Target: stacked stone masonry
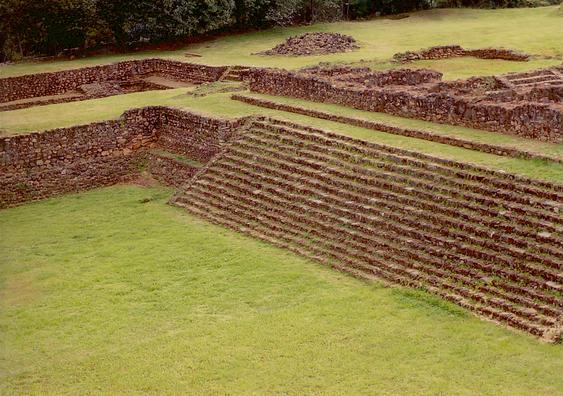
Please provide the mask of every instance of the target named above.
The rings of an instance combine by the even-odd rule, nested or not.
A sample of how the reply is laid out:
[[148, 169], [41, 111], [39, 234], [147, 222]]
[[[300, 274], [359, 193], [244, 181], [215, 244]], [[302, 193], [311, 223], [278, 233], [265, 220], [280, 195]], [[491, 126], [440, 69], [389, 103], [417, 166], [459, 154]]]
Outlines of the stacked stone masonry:
[[418, 51], [410, 51], [395, 54], [393, 58], [397, 61], [404, 63], [419, 60], [431, 60], [452, 58], [456, 57], [471, 56], [482, 59], [496, 59], [514, 61], [528, 61], [531, 55], [513, 50], [501, 48], [493, 48], [475, 49], [471, 50], [465, 49], [458, 45], [448, 45], [446, 46], [437, 46]]
[[146, 161], [147, 169], [150, 175], [162, 183], [171, 186], [178, 188], [190, 182], [199, 169], [198, 166], [191, 165], [173, 158], [153, 152], [147, 152], [142, 158]]
[[[118, 120], [15, 136], [0, 138], [0, 208], [64, 193], [80, 191], [89, 188], [110, 185], [131, 180], [138, 176], [147, 161], [160, 179], [170, 182], [177, 174], [179, 182], [170, 184], [182, 184], [195, 172], [195, 167], [167, 159], [157, 160], [161, 156], [146, 153], [148, 149], [161, 148], [172, 153], [182, 154], [193, 160], [205, 163], [214, 156], [239, 126], [241, 121], [230, 121], [215, 119], [166, 107], [149, 107], [128, 111]], [[171, 176], [161, 177], [165, 169], [175, 172]], [[181, 124], [182, 133], [178, 133]]]
[[[558, 143], [563, 141], [563, 105], [561, 101], [561, 82], [541, 82], [517, 88], [504, 84], [503, 80], [514, 79], [513, 75], [485, 78], [478, 78], [442, 83], [440, 73], [428, 70], [397, 70], [385, 72], [372, 72], [368, 69], [340, 67], [328, 70], [316, 67], [294, 72], [276, 69], [253, 70], [250, 86], [251, 91], [266, 94], [285, 96], [352, 107], [356, 109], [394, 114], [399, 116], [482, 129], [539, 140]], [[561, 66], [547, 70], [554, 75], [561, 75]]]
[[173, 199], [173, 203], [209, 220], [261, 239], [366, 279], [380, 279], [413, 287], [423, 288], [482, 316], [555, 342], [560, 339], [563, 314], [563, 279], [562, 272], [563, 245], [561, 240], [563, 186], [519, 177], [474, 166], [351, 138], [279, 120], [261, 120], [254, 122], [231, 142], [225, 152], [213, 160]]
[[[77, 69], [4, 78], [0, 79], [0, 104], [13, 101], [64, 94], [75, 91], [84, 86], [91, 84], [97, 84], [132, 81], [144, 76], [157, 75], [179, 81], [197, 84], [217, 81], [228, 68], [221, 66], [210, 66], [160, 59], [146, 59], [144, 60], [135, 60]], [[78, 97], [73, 99], [67, 98], [53, 99], [44, 103], [54, 103], [82, 99]], [[85, 98], [105, 96], [103, 95], [86, 95]], [[19, 108], [25, 105], [14, 105]], [[154, 85], [152, 89], [160, 89]], [[106, 96], [111, 95], [111, 89]]]
[[539, 154], [519, 149], [484, 143], [480, 143], [472, 140], [467, 140], [455, 137], [440, 135], [434, 132], [417, 129], [405, 128], [384, 123], [344, 116], [294, 105], [290, 105], [260, 98], [242, 95], [233, 95], [231, 99], [258, 106], [276, 110], [285, 111], [331, 121], [343, 123], [359, 127], [398, 135], [411, 137], [483, 152], [503, 156], [558, 162], [563, 162], [560, 157]]

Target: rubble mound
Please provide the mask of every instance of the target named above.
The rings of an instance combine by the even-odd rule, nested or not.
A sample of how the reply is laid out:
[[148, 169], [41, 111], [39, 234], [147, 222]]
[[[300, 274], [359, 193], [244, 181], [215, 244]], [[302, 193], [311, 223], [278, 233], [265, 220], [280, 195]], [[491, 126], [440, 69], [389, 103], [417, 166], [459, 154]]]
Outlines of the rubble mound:
[[402, 53], [398, 53], [393, 56], [394, 60], [398, 62], [405, 63], [418, 60], [429, 60], [453, 58], [456, 57], [471, 56], [482, 59], [497, 59], [513, 61], [528, 61], [531, 55], [514, 50], [501, 48], [465, 49], [458, 45], [448, 45], [446, 46], [438, 46], [432, 47], [415, 52], [409, 51]]
[[354, 38], [350, 36], [337, 33], [324, 33], [319, 32], [315, 33], [307, 33], [290, 37], [284, 42], [269, 50], [258, 53], [264, 55], [280, 55], [301, 56], [325, 54], [337, 53], [350, 51], [359, 48]]
[[104, 97], [108, 96], [119, 95], [123, 93], [123, 91], [119, 83], [112, 81], [106, 82], [97, 82], [85, 84], [79, 86], [79, 90], [85, 95], [91, 98]]

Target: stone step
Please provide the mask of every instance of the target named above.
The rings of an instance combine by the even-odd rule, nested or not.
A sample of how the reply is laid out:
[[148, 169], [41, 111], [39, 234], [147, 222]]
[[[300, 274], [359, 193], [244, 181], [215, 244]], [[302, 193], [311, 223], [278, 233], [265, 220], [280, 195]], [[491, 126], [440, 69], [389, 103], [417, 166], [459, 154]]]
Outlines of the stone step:
[[[256, 181], [260, 182], [266, 178], [270, 178], [284, 185], [288, 188], [295, 185], [308, 186], [311, 196], [330, 194], [340, 197], [349, 205], [355, 206], [358, 210], [369, 211], [374, 210], [379, 211], [383, 210], [393, 213], [413, 212], [417, 222], [421, 219], [432, 224], [438, 224], [447, 233], [451, 232], [457, 235], [464, 235], [464, 240], [481, 240], [491, 241], [488, 245], [498, 242], [515, 246], [514, 252], [526, 258], [536, 258], [536, 256], [527, 254], [526, 250], [535, 250], [541, 255], [561, 257], [561, 251], [545, 243], [539, 243], [534, 240], [526, 240], [527, 232], [523, 233], [524, 238], [508, 235], [503, 230], [492, 232], [482, 218], [460, 217], [457, 210], [443, 210], [432, 202], [427, 204], [415, 200], [411, 200], [384, 190], [359, 186], [342, 185], [333, 178], [329, 179], [297, 176], [290, 173], [285, 173], [282, 180], [278, 179], [279, 167], [270, 166], [264, 161], [253, 163], [239, 157], [232, 157], [229, 152], [221, 161], [221, 172], [239, 172], [245, 169], [250, 169], [248, 173], [254, 172], [259, 175]], [[560, 270], [562, 266], [557, 264], [553, 268]], [[217, 169], [210, 169], [210, 173], [215, 173]], [[376, 209], [372, 208], [376, 205]]]
[[[343, 165], [333, 165], [306, 158], [305, 152], [299, 151], [299, 155], [288, 155], [281, 153], [281, 150], [274, 150], [261, 146], [253, 146], [249, 143], [241, 142], [232, 149], [244, 154], [250, 159], [258, 154], [271, 160], [275, 160], [286, 166], [292, 167], [294, 171], [298, 172], [302, 169], [310, 169], [317, 173], [328, 174], [366, 184], [378, 186], [384, 183], [387, 187], [400, 192], [431, 200], [435, 200], [444, 204], [454, 204], [455, 206], [478, 212], [482, 215], [496, 218], [497, 221], [510, 220], [517, 222], [522, 225], [546, 230], [550, 232], [559, 233], [561, 227], [524, 214], [499, 210], [496, 206], [485, 205], [481, 202], [468, 201], [468, 194], [450, 193], [449, 195], [438, 189], [426, 188], [418, 183], [413, 185], [402, 183], [407, 179], [401, 176], [391, 175], [384, 172], [373, 172], [366, 174], [365, 170], [354, 168], [350, 169]], [[548, 238], [552, 235], [543, 234]]]
[[328, 132], [283, 121], [275, 120], [275, 122], [268, 124], [263, 121], [254, 123], [258, 128], [267, 129], [286, 135], [293, 135], [300, 139], [327, 144], [331, 146], [340, 145], [348, 150], [354, 151], [360, 154], [366, 153], [377, 157], [386, 154], [391, 154], [387, 157], [408, 165], [436, 170], [469, 180], [485, 182], [489, 185], [498, 188], [516, 191], [552, 200], [555, 203], [560, 203], [563, 199], [563, 185], [526, 178], [502, 172], [495, 171], [465, 163], [456, 162], [379, 144], [364, 141]]
[[450, 168], [462, 177], [478, 180], [483, 180], [492, 185], [497, 185], [512, 188], [516, 191], [523, 192], [546, 197], [550, 196], [555, 202], [560, 202], [563, 198], [563, 185], [524, 177], [499, 171], [489, 169], [463, 162], [458, 162], [398, 148], [361, 140], [346, 136], [306, 126], [299, 125], [288, 121], [273, 119], [267, 119], [253, 124], [264, 126], [264, 121], [273, 127], [286, 127], [279, 129], [284, 133], [297, 133], [299, 137], [305, 139], [309, 135], [316, 139], [321, 138], [323, 142], [328, 141], [330, 145], [339, 142], [349, 143], [354, 147], [361, 149], [374, 150], [378, 152], [384, 152], [402, 157], [407, 159], [420, 160], [425, 164], [438, 165]]
[[359, 154], [351, 154], [350, 151], [335, 146], [325, 147], [315, 143], [304, 143], [293, 136], [273, 134], [266, 130], [252, 128], [246, 134], [252, 137], [263, 145], [290, 150], [296, 150], [309, 154], [309, 157], [320, 159], [328, 158], [319, 154], [326, 154], [332, 157], [337, 157], [344, 162], [359, 164], [369, 169], [361, 172], [368, 175], [374, 167], [379, 173], [384, 169], [392, 172], [415, 177], [414, 182], [418, 180], [428, 180], [441, 186], [446, 184], [453, 187], [459, 187], [477, 194], [477, 198], [482, 201], [485, 197], [493, 199], [499, 197], [505, 201], [509, 200], [512, 207], [523, 213], [529, 214], [532, 210], [541, 217], [547, 216], [552, 221], [558, 221], [559, 217], [553, 215], [553, 207], [559, 208], [559, 202], [554, 202], [549, 205], [550, 210], [546, 210], [546, 201], [542, 199], [533, 199], [528, 196], [522, 197], [511, 190], [496, 188], [491, 188], [487, 183], [461, 178], [457, 175], [443, 174], [443, 169], [436, 167], [429, 169], [415, 167], [410, 164], [396, 164], [389, 156], [371, 156], [367, 153]]
[[559, 77], [552, 74], [542, 74], [544, 75], [532, 76], [528, 77], [514, 78], [510, 79], [511, 82], [516, 85], [524, 84], [535, 83], [535, 84], [549, 81], [559, 80]]
[[[261, 191], [260, 198], [269, 199], [273, 207], [277, 204], [307, 213], [314, 213], [323, 218], [330, 218], [334, 222], [344, 221], [356, 231], [365, 233], [371, 237], [373, 228], [389, 234], [389, 240], [400, 241], [406, 246], [412, 246], [422, 251], [454, 261], [471, 268], [481, 268], [485, 271], [511, 279], [520, 277], [522, 281], [526, 281], [538, 287], [552, 291], [561, 291], [561, 287], [554, 288], [545, 283], [553, 283], [559, 286], [562, 282], [558, 274], [545, 269], [523, 264], [515, 268], [521, 271], [529, 271], [532, 277], [514, 271], [508, 266], [500, 266], [496, 260], [492, 266], [481, 255], [470, 247], [456, 248], [456, 245], [432, 236], [426, 229], [422, 233], [411, 227], [401, 226], [387, 221], [386, 216], [380, 217], [361, 215], [352, 216], [350, 212], [340, 207], [314, 202], [307, 202], [306, 197], [300, 197], [293, 191], [284, 196], [283, 188], [278, 190], [272, 189], [277, 201], [269, 192]], [[254, 187], [229, 185], [232, 189], [237, 190], [242, 194], [249, 195]], [[291, 201], [292, 197], [299, 197], [302, 204], [296, 204]], [[425, 246], [424, 243], [434, 243], [431, 247]], [[236, 182], [243, 183], [242, 179]]]
[[[412, 196], [398, 192], [389, 190], [389, 185], [384, 183], [380, 186], [366, 183], [358, 183], [352, 180], [347, 179], [341, 175], [333, 174], [328, 175], [314, 170], [305, 170], [301, 165], [297, 165], [272, 158], [263, 158], [259, 161], [253, 161], [254, 157], [234, 146], [231, 152], [226, 154], [224, 160], [239, 161], [244, 158], [255, 165], [253, 166], [261, 172], [265, 171], [275, 175], [281, 169], [287, 171], [285, 178], [292, 173], [298, 174], [300, 178], [312, 180], [317, 180], [327, 185], [331, 185], [338, 188], [341, 193], [351, 192], [367, 196], [377, 196], [385, 198], [391, 201], [400, 201], [400, 203], [406, 203], [408, 207], [418, 208], [416, 210], [429, 210], [441, 213], [446, 214], [460, 220], [472, 222], [476, 224], [484, 224], [488, 225], [486, 220], [478, 214], [465, 213], [457, 208], [448, 208], [441, 204], [430, 199], [426, 202], [418, 199], [417, 195]], [[515, 233], [517, 230], [513, 224], [507, 223], [508, 225], [493, 222], [490, 224], [497, 227], [499, 232], [505, 234], [510, 232]], [[560, 257], [560, 250], [555, 249], [548, 249], [548, 254], [553, 254], [554, 250]], [[529, 237], [529, 232], [524, 229], [519, 233], [525, 237]], [[540, 246], [545, 246], [547, 241], [540, 242], [538, 241], [532, 241]], [[272, 170], [268, 170], [265, 166], [271, 166]], [[353, 199], [358, 199], [356, 194]], [[462, 228], [460, 223], [457, 227]], [[506, 226], [506, 230], [502, 227]]]
[[[526, 311], [521, 311], [516, 307], [505, 304], [497, 298], [493, 300], [481, 294], [476, 293], [472, 293], [468, 290], [439, 280], [439, 279], [435, 277], [431, 279], [442, 287], [445, 286], [451, 290], [456, 291], [458, 294], [463, 293], [479, 301], [484, 301], [489, 305], [500, 305], [504, 311], [509, 307], [515, 311], [521, 313], [521, 314]], [[537, 328], [538, 333], [542, 333], [543, 329], [541, 325], [540, 326], [525, 319], [516, 317], [514, 318], [515, 313], [511, 313], [512, 316], [500, 315], [500, 317], [505, 319], [513, 317], [514, 321], [513, 323], [525, 323], [524, 328], [528, 331], [534, 328]], [[403, 271], [403, 274], [413, 275], [413, 271], [408, 271], [397, 265], [390, 266], [378, 261], [377, 266], [380, 268], [384, 266], [389, 269], [390, 273]], [[535, 319], [548, 325], [553, 324], [553, 319], [547, 318], [542, 316], [541, 318], [534, 314], [531, 314], [529, 311], [523, 315], [530, 316], [534, 316]], [[276, 219], [276, 223], [267, 223], [266, 229], [275, 229], [274, 227], [280, 228], [279, 224], [283, 224], [280, 219]], [[233, 210], [232, 206], [224, 206], [222, 215], [224, 216], [228, 213], [239, 212]], [[213, 197], [205, 196], [201, 198], [201, 202], [208, 202], [213, 200]], [[244, 211], [239, 218], [240, 223], [240, 218], [249, 218], [250, 213]], [[222, 205], [222, 198], [220, 197], [213, 202], [217, 205]], [[282, 227], [280, 231], [287, 233], [291, 231], [291, 229]], [[343, 248], [346, 250], [341, 254], [349, 256], [348, 252], [349, 248]], [[421, 273], [415, 270], [415, 274], [419, 277], [424, 277]], [[411, 285], [414, 282], [407, 280], [403, 280]], [[299, 241], [299, 245], [303, 245], [302, 241]], [[427, 282], [432, 283], [430, 282], [426, 277]], [[387, 275], [392, 279], [392, 276]], [[252, 210], [251, 206], [249, 210]], [[356, 261], [351, 262], [355, 263]]]
[[[559, 261], [531, 254], [522, 254], [519, 250], [505, 244], [498, 244], [482, 238], [453, 230], [440, 223], [436, 224], [426, 221], [422, 213], [418, 211], [412, 214], [398, 209], [393, 212], [393, 206], [390, 210], [382, 203], [376, 206], [370, 198], [369, 206], [356, 197], [341, 198], [341, 192], [335, 189], [326, 188], [322, 190], [312, 181], [309, 183], [303, 179], [298, 182], [293, 181], [291, 175], [284, 174], [283, 179], [261, 175], [259, 180], [251, 180], [243, 173], [252, 174], [252, 170], [246, 171], [243, 167], [235, 168], [223, 163], [221, 167], [221, 173], [233, 180], [243, 183], [254, 183], [253, 189], [258, 189], [266, 185], [279, 186], [281, 190], [276, 192], [281, 195], [286, 191], [303, 196], [303, 200], [309, 197], [323, 196], [314, 205], [320, 206], [333, 204], [343, 210], [352, 211], [349, 216], [362, 218], [358, 220], [366, 223], [374, 217], [378, 218], [382, 216], [386, 219], [391, 219], [398, 224], [405, 224], [412, 228], [418, 227], [422, 229], [429, 239], [441, 246], [452, 245], [453, 251], [460, 250], [474, 257], [491, 259], [533, 274], [545, 276], [547, 280], [562, 281], [559, 272], [554, 272], [551, 268], [558, 265]], [[217, 174], [211, 169], [209, 177], [213, 178]], [[475, 251], [473, 245], [478, 246]]]

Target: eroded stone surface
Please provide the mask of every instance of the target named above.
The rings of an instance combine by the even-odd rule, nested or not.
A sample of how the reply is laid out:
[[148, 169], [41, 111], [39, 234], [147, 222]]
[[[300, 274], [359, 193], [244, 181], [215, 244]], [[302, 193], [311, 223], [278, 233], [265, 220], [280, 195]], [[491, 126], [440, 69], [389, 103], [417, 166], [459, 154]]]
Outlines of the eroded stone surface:
[[538, 70], [533, 73], [486, 77], [475, 77], [465, 80], [441, 81], [441, 73], [425, 69], [414, 70], [400, 69], [381, 72], [373, 72], [367, 68], [333, 67], [314, 67], [295, 72], [277, 69], [262, 69], [253, 71], [250, 86], [251, 91], [268, 94], [294, 97], [309, 100], [342, 105], [369, 111], [383, 112], [405, 117], [482, 129], [557, 143], [562, 141], [563, 121], [562, 87], [560, 78], [563, 65], [554, 68]]
[[301, 56], [325, 54], [337, 53], [350, 51], [359, 48], [354, 38], [350, 36], [337, 33], [326, 33], [318, 32], [316, 33], [307, 33], [291, 37], [282, 43], [269, 50], [258, 53], [262, 55], [282, 55]]
[[402, 53], [398, 53], [393, 56], [395, 60], [404, 63], [419, 60], [428, 60], [443, 59], [466, 56], [471, 56], [482, 59], [497, 59], [515, 61], [527, 61], [530, 59], [530, 55], [519, 51], [501, 48], [465, 49], [458, 45], [449, 45], [445, 46], [436, 46], [418, 51], [409, 51]]

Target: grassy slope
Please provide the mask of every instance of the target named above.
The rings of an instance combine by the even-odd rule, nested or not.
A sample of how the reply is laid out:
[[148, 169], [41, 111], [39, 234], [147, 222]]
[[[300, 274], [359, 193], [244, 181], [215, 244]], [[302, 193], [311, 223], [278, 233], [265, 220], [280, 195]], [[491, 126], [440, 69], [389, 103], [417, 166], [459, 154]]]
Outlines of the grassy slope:
[[421, 292], [364, 283], [275, 248], [196, 219], [164, 204], [171, 191], [166, 189], [117, 186], [0, 211], [0, 330], [3, 344], [0, 353], [0, 394], [168, 393], [173, 394], [434, 394], [555, 395], [563, 390], [563, 348], [559, 345], [546, 345], [529, 336], [481, 321], [455, 306]]
[[[560, 39], [563, 35], [563, 22], [556, 6], [532, 9], [472, 10], [436, 10], [414, 13], [409, 19], [393, 20], [383, 18], [362, 22], [345, 22], [288, 28], [279, 28], [246, 34], [229, 36], [198, 44], [177, 51], [156, 51], [45, 63], [23, 63], [0, 67], [0, 77], [80, 67], [129, 59], [152, 57], [162, 57], [185, 61], [219, 65], [236, 64], [292, 68], [315, 64], [321, 61], [356, 62], [362, 60], [381, 62], [389, 60], [394, 53], [423, 48], [435, 45], [458, 44], [471, 48], [494, 47], [505, 47], [521, 50], [532, 54], [563, 57], [563, 47]], [[333, 31], [355, 36], [362, 48], [351, 53], [304, 57], [266, 57], [252, 54], [272, 47], [291, 35], [310, 31]], [[490, 74], [531, 69], [561, 62], [560, 59], [549, 61], [515, 62], [470, 60], [458, 61], [434, 62], [433, 65], [445, 72], [447, 78], [465, 77], [469, 75]], [[186, 51], [203, 55], [199, 58], [185, 56]]]
[[[563, 182], [563, 166], [558, 164], [502, 157], [431, 142], [379, 132], [285, 112], [268, 110], [228, 99], [231, 94], [217, 94], [201, 97], [186, 96], [187, 89], [145, 92], [80, 102], [43, 106], [9, 112], [0, 112], [0, 128], [6, 128], [14, 133], [69, 126], [119, 117], [124, 110], [138, 106], [162, 104], [225, 117], [237, 117], [252, 114], [262, 114], [266, 111], [268, 115], [289, 119], [303, 124], [325, 129], [362, 139], [418, 151], [450, 159], [475, 163], [492, 168], [521, 174], [530, 177], [559, 182]], [[434, 130], [453, 135], [457, 128], [374, 113], [360, 112], [332, 105], [309, 104], [313, 107], [344, 114], [352, 115], [414, 127], [430, 127]], [[472, 138], [474, 131], [476, 139], [497, 144], [502, 142], [552, 154], [560, 154], [562, 145], [558, 145], [535, 142], [528, 143], [518, 139], [498, 134], [459, 128], [463, 137]], [[302, 102], [293, 99], [275, 98], [277, 100], [293, 103], [302, 104]]]

